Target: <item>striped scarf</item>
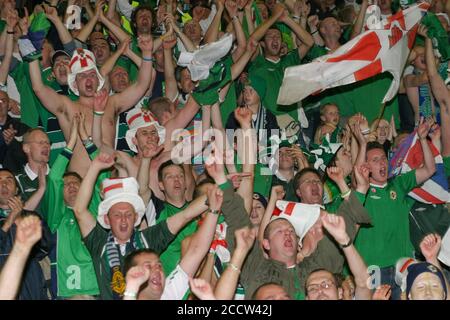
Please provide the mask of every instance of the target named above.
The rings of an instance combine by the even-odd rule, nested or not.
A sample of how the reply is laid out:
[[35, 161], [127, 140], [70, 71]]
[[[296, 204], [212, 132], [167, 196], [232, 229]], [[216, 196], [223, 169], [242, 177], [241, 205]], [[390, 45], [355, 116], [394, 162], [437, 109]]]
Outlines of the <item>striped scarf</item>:
[[[126, 287], [125, 278], [122, 271], [120, 260], [120, 254], [118, 246], [115, 242], [114, 237], [110, 230], [104, 249], [106, 253], [106, 257], [108, 264], [110, 268], [111, 282], [111, 287], [113, 295], [114, 300], [121, 300]], [[134, 241], [129, 241], [126, 245], [126, 251], [125, 255], [129, 253], [138, 249], [147, 248], [148, 246], [145, 240], [141, 237], [139, 232], [134, 232], [131, 238]]]

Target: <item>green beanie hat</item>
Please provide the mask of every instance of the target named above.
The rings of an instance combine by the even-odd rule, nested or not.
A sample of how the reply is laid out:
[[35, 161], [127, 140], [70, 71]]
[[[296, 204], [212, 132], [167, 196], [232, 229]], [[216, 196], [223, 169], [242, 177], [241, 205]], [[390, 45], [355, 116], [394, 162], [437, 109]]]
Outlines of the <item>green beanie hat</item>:
[[266, 83], [264, 79], [259, 76], [252, 74], [250, 74], [249, 77], [249, 82], [248, 80], [247, 86], [249, 86], [253, 88], [257, 93], [261, 101], [263, 101], [265, 97], [266, 93]]

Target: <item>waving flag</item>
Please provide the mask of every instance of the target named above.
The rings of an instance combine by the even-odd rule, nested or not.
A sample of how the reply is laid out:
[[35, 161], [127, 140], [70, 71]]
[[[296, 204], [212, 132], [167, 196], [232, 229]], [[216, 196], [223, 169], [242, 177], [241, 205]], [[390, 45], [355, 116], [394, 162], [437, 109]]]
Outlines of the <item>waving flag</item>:
[[283, 83], [280, 89], [277, 104], [288, 105], [299, 101], [313, 93], [317, 93], [323, 90], [356, 82], [366, 79], [387, 71], [393, 75], [393, 81], [382, 102], [390, 101], [397, 92], [402, 74], [402, 71], [414, 42], [419, 21], [429, 8], [429, 4], [424, 2], [398, 12], [386, 21], [380, 30], [368, 30], [353, 39], [330, 54], [318, 58], [308, 64], [286, 68]]
[[[447, 188], [449, 188], [442, 157], [437, 148], [430, 142], [428, 142], [435, 161], [436, 171], [434, 175], [423, 184], [421, 186], [414, 189], [408, 195], [420, 202], [431, 204], [442, 204], [450, 201], [450, 194]], [[391, 159], [389, 165], [390, 176], [394, 176], [398, 174], [402, 174], [421, 167], [423, 163], [424, 159], [422, 148], [416, 132], [413, 132], [403, 143]], [[406, 155], [403, 154], [406, 147], [407, 149]]]

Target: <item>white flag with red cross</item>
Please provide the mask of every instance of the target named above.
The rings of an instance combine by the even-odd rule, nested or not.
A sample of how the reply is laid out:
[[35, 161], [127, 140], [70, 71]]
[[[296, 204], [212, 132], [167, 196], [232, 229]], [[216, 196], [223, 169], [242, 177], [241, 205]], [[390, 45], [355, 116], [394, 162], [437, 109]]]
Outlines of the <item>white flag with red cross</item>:
[[424, 2], [401, 11], [390, 17], [382, 24], [382, 29], [365, 31], [330, 54], [322, 56], [307, 64], [286, 68], [283, 81], [279, 93], [277, 103], [281, 105], [289, 105], [302, 100], [311, 94], [320, 92], [327, 89], [357, 82], [387, 71], [393, 75], [393, 81], [384, 98], [383, 103], [392, 99], [396, 94], [399, 87], [403, 69], [410, 51], [413, 45], [420, 20], [426, 13], [430, 5]]

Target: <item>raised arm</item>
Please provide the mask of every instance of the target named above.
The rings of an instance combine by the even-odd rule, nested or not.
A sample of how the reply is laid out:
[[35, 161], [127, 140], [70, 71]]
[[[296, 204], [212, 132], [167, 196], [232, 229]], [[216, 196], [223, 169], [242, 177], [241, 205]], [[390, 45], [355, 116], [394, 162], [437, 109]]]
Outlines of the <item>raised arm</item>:
[[7, 13], [7, 17], [6, 22], [7, 22], [5, 30], [6, 36], [6, 41], [4, 57], [0, 66], [0, 84], [5, 84], [8, 76], [9, 70], [11, 64], [14, 45], [14, 29], [18, 23], [19, 19], [17, 11], [13, 10], [9, 10]]
[[137, 81], [130, 86], [121, 93], [117, 93], [110, 98], [112, 100], [112, 104], [118, 107], [116, 109], [118, 113], [124, 112], [138, 103], [140, 99], [144, 96], [149, 87], [152, 78], [153, 68], [152, 59], [153, 40], [151, 35], [141, 35], [138, 39], [138, 43], [142, 53], [142, 63], [140, 67]]
[[36, 216], [28, 216], [23, 218], [18, 222], [16, 235], [12, 250], [1, 271], [0, 278], [0, 300], [14, 300], [18, 292], [21, 282], [22, 274], [31, 251], [36, 242], [40, 240], [42, 236], [41, 220]]
[[369, 275], [367, 272], [367, 267], [364, 261], [354, 246], [349, 236], [346, 231], [346, 227], [344, 217], [332, 214], [327, 214], [321, 217], [324, 228], [332, 235], [336, 242], [340, 245], [345, 256], [350, 270], [354, 277], [356, 286], [355, 291], [355, 298], [358, 300], [370, 300], [372, 295], [371, 290], [367, 287], [367, 282]]
[[71, 42], [73, 39], [70, 33], [58, 15], [57, 9], [55, 7], [51, 7], [47, 5], [43, 5], [47, 19], [52, 22], [56, 29], [62, 44], [65, 45]]
[[224, 0], [217, 0], [216, 3], [217, 7], [217, 11], [214, 17], [205, 34], [204, 38], [204, 42], [205, 44], [210, 43], [217, 41], [220, 26], [222, 17], [224, 10]]
[[195, 199], [191, 202], [187, 208], [175, 215], [167, 219], [167, 223], [169, 231], [173, 234], [177, 234], [186, 224], [195, 218], [208, 209], [208, 207], [206, 204], [207, 196], [203, 195]]
[[[171, 19], [170, 18], [169, 23], [172, 25], [173, 29], [177, 36], [182, 42], [184, 46], [188, 52], [193, 52], [197, 49], [195, 45], [193, 43], [180, 29], [174, 21], [175, 20]], [[166, 15], [169, 16], [171, 15]]]
[[36, 209], [39, 205], [45, 193], [47, 185], [46, 182], [46, 174], [47, 166], [40, 166], [38, 170], [38, 179], [39, 183], [38, 188], [26, 202], [24, 205], [24, 209], [32, 211], [36, 210]]
[[[170, 120], [165, 124], [166, 132], [166, 137], [171, 137], [173, 131], [180, 128], [185, 128], [187, 124], [191, 121], [199, 109], [199, 106], [190, 94], [187, 102], [182, 110], [180, 110], [174, 118]], [[170, 149], [172, 143], [170, 139], [166, 139], [165, 145], [166, 151]]]
[[264, 231], [269, 223], [271, 219], [274, 210], [276, 206], [276, 201], [281, 200], [285, 197], [285, 191], [282, 185], [277, 185], [272, 187], [270, 196], [268, 204], [260, 224], [258, 231], [258, 235], [257, 235], [259, 243], [263, 243], [264, 235]]
[[254, 176], [254, 170], [256, 161], [257, 161], [255, 152], [257, 143], [257, 138], [251, 124], [252, 122], [252, 116], [251, 111], [247, 108], [238, 108], [234, 110], [234, 115], [241, 127], [241, 144], [243, 147], [240, 151], [244, 151], [244, 154], [240, 155], [240, 159], [243, 161], [242, 172], [251, 174], [249, 176], [243, 177], [237, 192], [244, 200], [245, 209], [250, 214], [253, 202]]
[[216, 226], [223, 199], [223, 192], [216, 186], [211, 186], [207, 192], [207, 197], [209, 204], [209, 208], [205, 218], [204, 218], [203, 222], [197, 231], [192, 237], [187, 251], [180, 261], [180, 265], [182, 269], [189, 277], [193, 277], [197, 271], [203, 259], [208, 252], [216, 230]]
[[105, 3], [105, 0], [101, 0], [96, 3], [95, 13], [94, 16], [89, 19], [89, 20], [83, 27], [80, 31], [77, 37], [78, 40], [82, 42], [86, 42], [90, 35], [91, 34], [100, 18], [100, 16], [103, 12], [103, 7]]
[[131, 42], [131, 38], [129, 38], [125, 41], [120, 43], [118, 50], [115, 51], [106, 61], [101, 67], [100, 70], [100, 74], [104, 77], [106, 78], [110, 73], [113, 69], [117, 61], [124, 53], [127, 49]]
[[66, 97], [57, 93], [51, 88], [45, 85], [42, 80], [41, 73], [38, 60], [34, 60], [29, 64], [30, 74], [32, 85], [33, 90], [44, 106], [52, 113], [56, 115], [64, 114], [66, 102]]
[[[448, 115], [450, 108], [450, 93], [441, 77], [438, 72], [437, 69], [435, 57], [433, 51], [432, 42], [428, 35], [425, 39], [426, 57], [426, 62], [428, 78], [435, 98], [441, 107], [441, 109], [444, 105]], [[422, 34], [426, 35], [426, 27], [425, 29]], [[424, 27], [420, 25], [419, 30], [422, 29], [421, 32]]]
[[249, 252], [254, 244], [257, 232], [255, 228], [251, 229], [248, 227], [236, 230], [235, 234], [236, 242], [236, 247], [229, 262], [227, 267], [217, 282], [214, 292], [217, 299], [222, 300], [233, 300], [236, 290], [242, 266]]
[[[102, 125], [102, 117], [105, 111], [107, 103], [109, 97], [107, 92], [105, 89], [101, 89], [99, 92], [95, 93], [93, 106], [94, 108], [94, 113], [92, 129], [92, 140], [99, 150], [103, 145], [103, 140], [101, 127]], [[84, 118], [83, 120], [84, 123]]]
[[142, 156], [139, 167], [138, 171], [137, 178], [139, 185], [139, 194], [144, 201], [144, 203], [148, 203], [150, 201], [152, 193], [151, 194], [151, 189], [149, 185], [149, 181], [150, 167], [151, 160], [163, 150], [163, 146], [157, 146], [153, 149], [147, 149], [142, 151]]
[[237, 46], [235, 50], [232, 54], [233, 61], [237, 61], [242, 55], [246, 49], [246, 39], [244, 31], [242, 27], [241, 20], [239, 19], [238, 4], [232, 0], [227, 0], [225, 3], [226, 10], [231, 18], [231, 22], [234, 30], [237, 43]]
[[427, 180], [434, 174], [436, 170], [434, 158], [429, 146], [427, 138], [430, 128], [429, 124], [422, 118], [418, 128], [417, 132], [422, 149], [424, 157], [424, 165], [420, 168], [416, 169], [416, 179], [418, 186]]
[[345, 195], [345, 200], [347, 200], [350, 195], [350, 190], [345, 180], [344, 175], [343, 169], [339, 167], [328, 167], [326, 170], [327, 175], [338, 187], [341, 194], [341, 195]]
[[117, 37], [120, 42], [122, 42], [127, 39], [130, 35], [119, 26], [116, 25], [104, 15], [103, 9], [101, 9], [99, 13], [99, 21], [112, 33]]
[[364, 23], [365, 14], [369, 4], [368, 0], [363, 0], [361, 4], [359, 13], [355, 22], [352, 29], [351, 39], [355, 38], [357, 36], [361, 33], [363, 29]]
[[354, 165], [360, 166], [361, 165], [365, 162], [367, 146], [367, 142], [361, 130], [360, 121], [361, 120], [358, 120], [350, 126], [352, 134], [356, 141], [358, 146], [357, 156]]
[[80, 186], [73, 210], [79, 226], [82, 238], [86, 238], [96, 225], [96, 221], [93, 215], [90, 213], [88, 208], [90, 200], [92, 196], [93, 189], [98, 175], [101, 171], [110, 167], [113, 165], [114, 161], [113, 157], [105, 153], [100, 153], [92, 162]]
[[424, 257], [426, 261], [442, 269], [442, 267], [438, 259], [438, 257], [441, 247], [442, 240], [439, 234], [435, 233], [437, 234], [429, 234], [423, 238], [421, 242], [420, 241], [420, 246], [421, 252]]
[[[239, 58], [231, 67], [231, 73], [232, 79], [233, 81], [238, 78], [245, 68], [256, 50], [258, 46], [258, 44], [256, 40], [252, 37], [250, 37], [246, 45], [246, 49], [245, 51]], [[221, 90], [221, 94], [222, 96], [222, 92]], [[224, 94], [226, 94], [225, 91]]]
[[108, 7], [107, 11], [106, 16], [108, 19], [113, 20], [114, 16], [114, 15], [116, 11], [117, 0], [109, 0], [108, 3]]
[[314, 40], [312, 36], [299, 24], [294, 21], [289, 15], [288, 11], [286, 9], [280, 17], [279, 16], [279, 21], [285, 23], [295, 34], [297, 38], [301, 42], [298, 46], [297, 50], [300, 58], [302, 59], [314, 44]]
[[318, 29], [319, 23], [319, 17], [316, 15], [312, 15], [307, 18], [307, 23], [309, 27], [311, 34], [313, 37], [315, 44], [319, 46], [324, 46], [324, 41], [320, 34]]
[[282, 4], [278, 3], [279, 4], [276, 4], [273, 10], [271, 17], [268, 19], [257, 28], [251, 35], [251, 37], [255, 39], [256, 41], [260, 41], [264, 36], [269, 28], [274, 24], [276, 23], [279, 18], [284, 12], [285, 8]]
[[[177, 82], [175, 76], [175, 69], [173, 59], [173, 49], [176, 44], [176, 38], [173, 34], [165, 37], [163, 42], [164, 62], [164, 69], [165, 91], [165, 96], [172, 101], [175, 101], [178, 96], [178, 91]], [[168, 28], [172, 28], [170, 23]]]

